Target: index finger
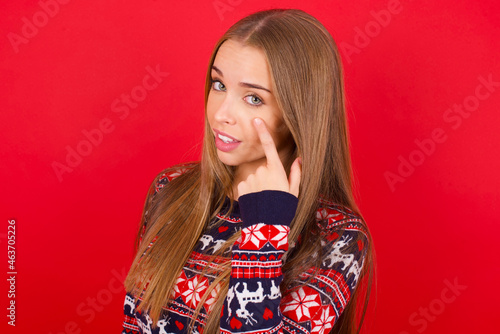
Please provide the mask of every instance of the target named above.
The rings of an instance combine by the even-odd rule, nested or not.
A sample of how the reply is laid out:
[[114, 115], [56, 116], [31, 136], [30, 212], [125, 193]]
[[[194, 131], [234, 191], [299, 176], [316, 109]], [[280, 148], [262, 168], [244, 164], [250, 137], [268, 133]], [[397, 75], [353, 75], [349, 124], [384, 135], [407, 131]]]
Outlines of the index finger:
[[263, 120], [259, 118], [255, 118], [253, 121], [257, 130], [258, 134], [266, 156], [268, 165], [276, 165], [283, 166], [279, 157], [275, 143]]

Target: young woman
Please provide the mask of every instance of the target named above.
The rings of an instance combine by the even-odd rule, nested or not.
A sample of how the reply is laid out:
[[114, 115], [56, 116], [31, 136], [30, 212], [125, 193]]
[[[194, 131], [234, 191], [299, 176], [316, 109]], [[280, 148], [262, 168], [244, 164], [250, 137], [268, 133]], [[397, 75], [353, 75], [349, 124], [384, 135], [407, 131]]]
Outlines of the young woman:
[[[146, 200], [137, 245], [137, 254], [125, 283], [126, 288], [124, 333], [354, 333], [359, 327], [359, 311], [364, 314], [372, 270], [372, 244], [369, 232], [358, 210], [352, 194], [349, 146], [340, 58], [336, 46], [327, 30], [313, 17], [300, 10], [281, 10], [275, 9], [252, 14], [233, 25], [216, 44], [208, 68], [205, 97], [205, 133], [201, 161], [174, 166], [161, 172], [153, 182]], [[366, 280], [368, 289], [360, 287]]]

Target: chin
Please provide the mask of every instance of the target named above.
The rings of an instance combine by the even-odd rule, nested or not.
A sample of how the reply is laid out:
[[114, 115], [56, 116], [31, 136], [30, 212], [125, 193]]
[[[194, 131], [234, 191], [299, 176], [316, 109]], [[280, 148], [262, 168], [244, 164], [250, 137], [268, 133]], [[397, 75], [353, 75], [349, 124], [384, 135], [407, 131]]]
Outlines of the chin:
[[228, 154], [224, 152], [217, 150], [219, 160], [224, 164], [228, 166], [238, 166], [240, 163], [234, 159], [230, 157], [228, 157]]

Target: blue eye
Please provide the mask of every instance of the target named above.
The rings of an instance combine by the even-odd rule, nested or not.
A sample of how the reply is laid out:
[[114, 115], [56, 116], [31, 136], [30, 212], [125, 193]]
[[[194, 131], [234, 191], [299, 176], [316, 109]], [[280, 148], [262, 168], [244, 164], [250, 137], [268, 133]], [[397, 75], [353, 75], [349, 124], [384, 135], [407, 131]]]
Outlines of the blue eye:
[[219, 91], [225, 91], [226, 89], [225, 85], [218, 80], [216, 80], [212, 79], [212, 86], [214, 90]]
[[[257, 107], [263, 104], [262, 100], [256, 95], [249, 95], [245, 97], [245, 101], [251, 105], [253, 106], [257, 106]], [[251, 99], [248, 99], [249, 98]]]
[[[252, 94], [244, 97], [244, 101], [250, 105], [250, 106], [257, 107], [262, 106], [264, 103], [261, 98], [257, 95], [256, 94]], [[216, 91], [222, 92], [226, 92], [227, 90], [226, 86], [218, 79], [215, 78], [211, 78], [212, 89]]]

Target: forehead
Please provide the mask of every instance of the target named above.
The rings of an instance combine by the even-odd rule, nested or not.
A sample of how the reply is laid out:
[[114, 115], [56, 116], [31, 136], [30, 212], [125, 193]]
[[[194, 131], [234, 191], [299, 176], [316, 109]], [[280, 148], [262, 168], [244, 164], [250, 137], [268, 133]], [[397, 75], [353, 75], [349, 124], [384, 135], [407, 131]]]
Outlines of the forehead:
[[261, 49], [241, 43], [237, 41], [229, 39], [222, 43], [217, 53], [214, 61], [214, 65], [223, 72], [224, 78], [229, 77], [232, 77], [239, 80], [252, 80], [257, 83], [268, 86], [269, 88], [271, 80], [269, 68], [265, 54]]

